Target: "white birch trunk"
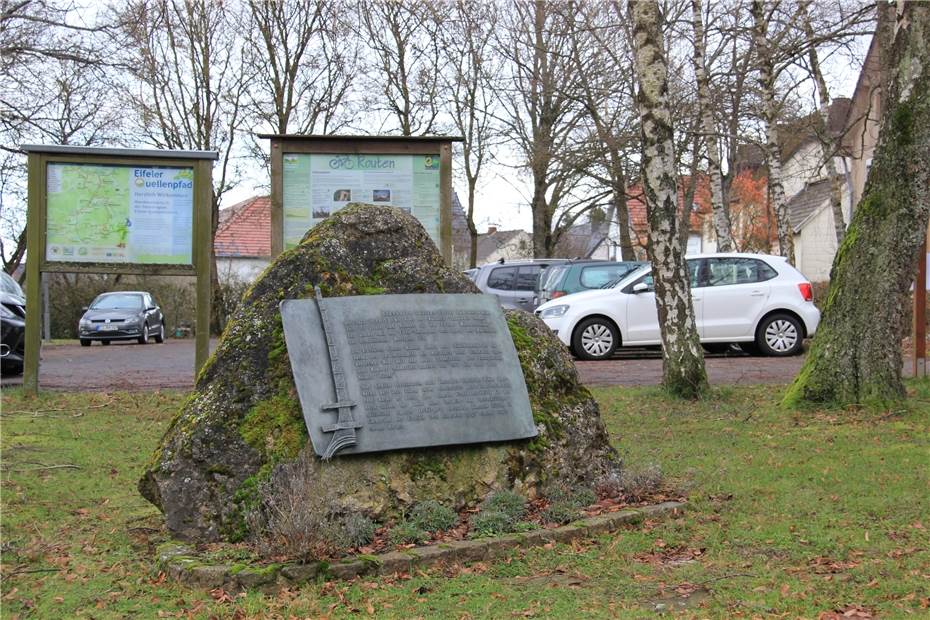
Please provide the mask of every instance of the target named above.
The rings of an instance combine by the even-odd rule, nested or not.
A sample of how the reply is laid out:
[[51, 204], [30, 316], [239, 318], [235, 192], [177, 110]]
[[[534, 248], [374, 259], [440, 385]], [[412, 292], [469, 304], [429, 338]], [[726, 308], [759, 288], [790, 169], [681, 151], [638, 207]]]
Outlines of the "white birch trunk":
[[629, 9], [633, 19], [633, 37], [636, 72], [639, 84], [637, 99], [641, 121], [643, 186], [649, 224], [648, 250], [655, 283], [655, 295], [663, 347], [663, 384], [671, 393], [694, 398], [706, 390], [707, 380], [702, 351], [695, 323], [687, 269], [679, 237], [677, 211], [677, 181], [672, 124], [667, 95], [668, 82], [659, 6], [655, 0], [643, 1], [629, 0]]
[[730, 252], [736, 248], [732, 237], [729, 207], [724, 201], [718, 139], [713, 115], [710, 91], [710, 82], [706, 69], [704, 58], [705, 54], [704, 31], [701, 0], [692, 0], [692, 22], [694, 33], [694, 53], [693, 62], [698, 88], [698, 98], [701, 117], [701, 129], [708, 163], [714, 226], [717, 240], [717, 249], [721, 252]]
[[775, 96], [775, 77], [771, 47], [767, 38], [768, 24], [764, 15], [764, 8], [762, 0], [754, 0], [752, 4], [752, 12], [754, 19], [753, 34], [758, 61], [760, 89], [763, 109], [762, 113], [766, 128], [766, 141], [765, 150], [769, 173], [768, 183], [773, 211], [775, 215], [780, 254], [788, 259], [791, 264], [795, 263], [793, 236], [782, 179], [781, 166], [781, 150], [777, 127], [778, 105]]

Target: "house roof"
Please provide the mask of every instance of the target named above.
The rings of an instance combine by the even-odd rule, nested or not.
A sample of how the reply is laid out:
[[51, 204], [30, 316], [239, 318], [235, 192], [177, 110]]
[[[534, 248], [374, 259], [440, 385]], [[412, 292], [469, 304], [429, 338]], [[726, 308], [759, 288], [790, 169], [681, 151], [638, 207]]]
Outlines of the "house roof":
[[807, 184], [804, 189], [793, 196], [787, 203], [790, 223], [795, 234], [799, 233], [818, 211], [830, 201], [831, 185], [830, 179], [823, 179], [818, 181]]
[[[641, 185], [637, 184], [627, 188], [627, 205], [630, 221], [630, 227], [634, 237], [633, 241], [646, 248], [649, 226], [645, 202]], [[703, 199], [709, 193], [709, 179], [704, 175], [699, 175], [693, 201], [696, 209], [692, 208], [689, 218], [689, 226], [691, 231], [701, 231], [704, 219], [711, 210], [710, 202]], [[687, 176], [681, 176], [679, 180], [679, 185], [677, 193], [678, 208], [679, 214], [684, 207], [684, 189], [691, 179]]]
[[588, 258], [605, 242], [608, 236], [610, 223], [605, 220], [598, 223], [587, 221], [573, 225], [561, 235], [556, 246], [555, 256], [563, 256], [569, 258]]
[[271, 205], [269, 196], [256, 196], [219, 211], [219, 222], [214, 242], [214, 250], [217, 257], [260, 258], [268, 258], [271, 254]]
[[497, 231], [490, 233], [480, 234], [478, 238], [477, 253], [477, 263], [482, 264], [487, 262], [490, 255], [499, 249], [513, 242], [522, 235], [530, 235], [522, 229], [514, 229], [516, 230]]

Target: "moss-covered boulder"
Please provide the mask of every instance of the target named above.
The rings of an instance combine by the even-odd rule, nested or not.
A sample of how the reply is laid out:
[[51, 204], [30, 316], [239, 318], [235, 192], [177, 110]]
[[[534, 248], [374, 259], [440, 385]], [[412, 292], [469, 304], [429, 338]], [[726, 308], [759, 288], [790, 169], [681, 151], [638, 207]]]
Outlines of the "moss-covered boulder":
[[[324, 463], [313, 454], [290, 369], [278, 307], [280, 300], [312, 296], [316, 284], [326, 296], [426, 293], [478, 293], [469, 278], [447, 266], [419, 222], [397, 208], [351, 204], [310, 231], [299, 246], [282, 254], [251, 288], [229, 323], [214, 355], [197, 379], [195, 392], [169, 427], [138, 486], [143, 495], [163, 511], [170, 531], [181, 538], [200, 541], [239, 540], [256, 534], [257, 521], [249, 517], [271, 506], [279, 513], [284, 505], [297, 512], [361, 513], [381, 523], [400, 516], [416, 502], [433, 499], [456, 509], [476, 504], [494, 490], [511, 489], [532, 498], [550, 485], [588, 484], [617, 468], [619, 461], [609, 442], [595, 401], [579, 381], [574, 365], [565, 348], [537, 318], [519, 311], [506, 314], [525, 377], [539, 434], [536, 439], [502, 444], [438, 448], [339, 457]], [[286, 501], [268, 496], [287, 492]]]

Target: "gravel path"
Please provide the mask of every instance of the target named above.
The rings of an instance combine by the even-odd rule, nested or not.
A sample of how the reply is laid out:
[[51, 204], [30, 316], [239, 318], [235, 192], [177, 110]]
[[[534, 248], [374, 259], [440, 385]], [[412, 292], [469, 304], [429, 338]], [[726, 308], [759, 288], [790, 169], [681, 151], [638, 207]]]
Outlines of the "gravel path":
[[[150, 390], [166, 388], [189, 389], [193, 384], [194, 340], [168, 340], [163, 344], [139, 345], [133, 342], [115, 343], [105, 347], [96, 342], [90, 347], [68, 344], [43, 347], [40, 371], [40, 386], [44, 388], [78, 390]], [[715, 384], [745, 384], [786, 383], [792, 380], [800, 368], [803, 357], [781, 358], [752, 357], [738, 354], [731, 356], [712, 355], [707, 357], [706, 363], [710, 381]], [[643, 351], [624, 351], [611, 360], [598, 362], [578, 361], [577, 365], [583, 382], [590, 385], [622, 385], [626, 386], [655, 385], [661, 381], [662, 364], [659, 352]], [[21, 384], [21, 377], [3, 377], [3, 387]], [[217, 343], [211, 340], [211, 351]]]

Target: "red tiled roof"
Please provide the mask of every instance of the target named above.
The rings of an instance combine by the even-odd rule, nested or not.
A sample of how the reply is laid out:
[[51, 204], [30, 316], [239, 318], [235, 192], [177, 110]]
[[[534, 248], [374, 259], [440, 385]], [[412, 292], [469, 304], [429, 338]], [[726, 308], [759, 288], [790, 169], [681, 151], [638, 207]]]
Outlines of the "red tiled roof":
[[214, 241], [214, 250], [217, 257], [269, 258], [271, 253], [271, 231], [270, 212], [271, 208], [269, 196], [256, 196], [219, 211], [219, 223]]
[[[633, 243], [646, 248], [649, 228], [642, 187], [639, 183], [627, 188], [627, 206], [633, 239]], [[709, 202], [709, 182], [706, 176], [702, 175], [698, 177], [693, 202], [698, 208], [691, 211], [689, 218], [691, 231], [700, 231], [705, 217], [712, 211]], [[677, 195], [679, 214], [683, 208], [685, 187], [689, 181], [689, 177], [680, 177]]]

